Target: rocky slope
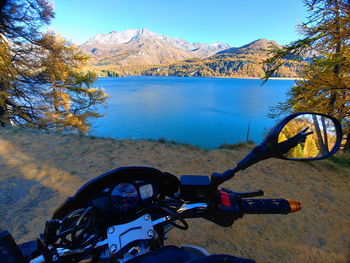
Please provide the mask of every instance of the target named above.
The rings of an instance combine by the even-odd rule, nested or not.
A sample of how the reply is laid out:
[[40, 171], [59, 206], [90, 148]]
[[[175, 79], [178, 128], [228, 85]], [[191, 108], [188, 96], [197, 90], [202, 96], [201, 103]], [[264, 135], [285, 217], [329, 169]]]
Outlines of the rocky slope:
[[196, 57], [203, 58], [214, 54], [225, 49], [229, 48], [229, 44], [217, 43], [211, 44], [197, 43], [193, 43], [179, 38], [171, 37], [152, 32], [146, 29], [129, 29], [121, 32], [115, 31], [108, 34], [99, 34], [82, 45], [80, 47], [84, 52], [91, 56], [93, 65], [103, 65], [112, 64], [116, 65], [155, 64], [164, 64]]

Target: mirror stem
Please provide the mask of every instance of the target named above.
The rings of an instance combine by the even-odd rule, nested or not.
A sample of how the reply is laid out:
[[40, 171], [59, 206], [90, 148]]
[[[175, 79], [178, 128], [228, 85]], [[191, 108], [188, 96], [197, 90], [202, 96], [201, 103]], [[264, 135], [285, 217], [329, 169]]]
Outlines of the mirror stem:
[[211, 186], [214, 192], [215, 191], [216, 191], [219, 185], [232, 178], [239, 170], [243, 170], [256, 163], [260, 161], [268, 158], [272, 156], [268, 149], [264, 144], [261, 144], [256, 147], [243, 158], [237, 165], [234, 169], [228, 170], [221, 174], [217, 173], [213, 173], [211, 177]]
[[240, 169], [238, 170], [243, 170], [260, 161], [268, 158], [271, 157], [271, 154], [269, 150], [264, 144], [261, 144], [257, 146], [250, 152], [239, 162], [238, 161], [237, 167]]
[[231, 170], [228, 170], [221, 174], [219, 173], [213, 173], [211, 177], [211, 184], [212, 188], [216, 191], [219, 185], [232, 178], [235, 174], [237, 172], [240, 170], [238, 166], [237, 167]]

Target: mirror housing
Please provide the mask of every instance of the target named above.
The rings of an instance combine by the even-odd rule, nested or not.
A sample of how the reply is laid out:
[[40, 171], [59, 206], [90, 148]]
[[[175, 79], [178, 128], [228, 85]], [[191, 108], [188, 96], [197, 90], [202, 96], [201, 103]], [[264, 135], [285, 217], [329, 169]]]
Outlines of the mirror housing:
[[[299, 161], [310, 160], [318, 160], [325, 159], [335, 154], [340, 148], [342, 137], [342, 130], [340, 122], [332, 116], [320, 113], [304, 112], [298, 112], [290, 115], [275, 125], [270, 131], [262, 143], [268, 147], [273, 157], [289, 160], [295, 160]], [[315, 137], [319, 136], [322, 144], [322, 139], [327, 141], [329, 141], [331, 135], [327, 133], [326, 126], [320, 128], [319, 125], [320, 118], [324, 121], [323, 125], [327, 122], [328, 126], [332, 126], [332, 144], [331, 150], [328, 150], [328, 145], [326, 151], [320, 151], [317, 155], [316, 153], [307, 155], [301, 157], [287, 156], [288, 148], [284, 149], [285, 144], [288, 140], [290, 149], [295, 148], [298, 144], [305, 143], [305, 139], [309, 139], [313, 136]], [[304, 120], [304, 126], [300, 126], [300, 131], [294, 136], [284, 141], [281, 141], [281, 134], [291, 122], [298, 119]], [[325, 136], [327, 138], [327, 134], [329, 139], [324, 139]], [[314, 125], [317, 129], [312, 129]], [[324, 132], [321, 134], [321, 130]]]
[[[243, 159], [238, 163], [237, 167], [242, 170], [262, 160], [272, 157], [289, 160], [318, 160], [328, 158], [337, 152], [341, 146], [342, 132], [341, 125], [337, 119], [329, 115], [319, 113], [305, 112], [298, 112], [288, 116], [275, 125], [266, 136], [261, 144], [256, 147]], [[333, 134], [334, 139], [333, 142], [334, 144], [332, 149], [317, 155], [304, 158], [295, 158], [286, 154], [289, 150], [301, 143], [305, 142], [305, 139], [314, 132], [306, 126], [297, 134], [287, 140], [279, 142], [279, 137], [283, 129], [286, 125], [301, 116], [308, 116], [303, 119], [312, 121], [311, 118], [316, 118], [326, 119], [334, 125], [332, 128], [334, 129]]]

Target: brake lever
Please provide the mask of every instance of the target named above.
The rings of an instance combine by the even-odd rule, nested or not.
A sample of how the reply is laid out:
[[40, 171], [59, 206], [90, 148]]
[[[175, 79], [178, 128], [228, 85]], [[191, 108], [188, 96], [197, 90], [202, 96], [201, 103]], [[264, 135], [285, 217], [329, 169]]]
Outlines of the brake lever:
[[229, 189], [224, 188], [220, 187], [222, 188], [220, 190], [225, 192], [227, 193], [231, 193], [236, 195], [241, 198], [245, 198], [254, 197], [263, 196], [264, 194], [265, 193], [261, 190], [259, 190], [251, 192], [239, 192], [233, 191]]

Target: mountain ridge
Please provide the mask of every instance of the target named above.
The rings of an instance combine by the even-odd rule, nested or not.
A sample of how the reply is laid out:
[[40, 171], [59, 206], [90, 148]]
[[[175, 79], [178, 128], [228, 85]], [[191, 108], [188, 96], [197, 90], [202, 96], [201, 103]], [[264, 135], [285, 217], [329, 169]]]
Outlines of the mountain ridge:
[[[120, 65], [141, 64], [161, 64], [175, 62], [194, 57], [204, 58], [231, 47], [228, 44], [216, 42], [212, 44], [207, 44], [198, 42], [190, 43], [189, 41], [179, 38], [166, 36], [166, 35], [155, 33], [145, 28], [141, 29], [128, 29], [124, 31], [113, 31], [107, 34], [99, 34], [90, 39], [80, 46], [82, 51], [92, 57], [94, 64], [98, 64], [102, 57], [105, 62], [108, 58]], [[118, 53], [123, 56], [114, 57]]]
[[[264, 73], [267, 69], [263, 62], [269, 55], [267, 50], [272, 46], [283, 47], [273, 40], [258, 39], [240, 47], [231, 47], [225, 43], [216, 42], [212, 44], [208, 44], [197, 42], [191, 43], [188, 41], [180, 38], [172, 37], [152, 32], [145, 28], [141, 29], [130, 29], [123, 31], [113, 31], [108, 34], [99, 34], [84, 43], [80, 46], [81, 50], [90, 56], [89, 69], [96, 72], [100, 76], [148, 75], [175, 76], [212, 76], [235, 77], [263, 77]], [[285, 77], [292, 78], [297, 76], [297, 73], [300, 69], [300, 63], [296, 62], [290, 61], [279, 70], [274, 77]]]
[[228, 49], [221, 51], [218, 52], [214, 55], [233, 54], [252, 54], [256, 55], [257, 54], [266, 56], [267, 54], [267, 50], [272, 46], [282, 47], [282, 45], [279, 45], [276, 41], [272, 40], [268, 40], [264, 38], [261, 38], [239, 47], [232, 47]]

